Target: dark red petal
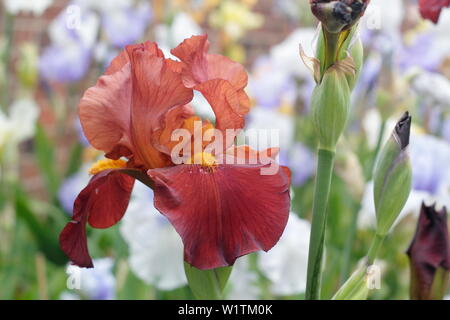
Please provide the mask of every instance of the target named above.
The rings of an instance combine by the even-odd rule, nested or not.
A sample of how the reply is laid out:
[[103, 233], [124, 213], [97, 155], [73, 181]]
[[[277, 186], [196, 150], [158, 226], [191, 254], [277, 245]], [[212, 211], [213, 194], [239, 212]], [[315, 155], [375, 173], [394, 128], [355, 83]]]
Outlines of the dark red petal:
[[93, 267], [92, 261], [88, 251], [85, 226], [88, 221], [92, 227], [99, 228], [107, 228], [117, 223], [126, 211], [135, 179], [123, 173], [119, 170], [105, 170], [93, 176], [89, 183], [80, 193], [74, 203], [74, 213], [71, 221], [66, 226], [61, 233], [59, 239], [61, 248], [75, 265], [82, 267]]
[[424, 19], [428, 19], [435, 23], [437, 23], [439, 19], [442, 9], [450, 6], [450, 0], [420, 0], [419, 2], [419, 6], [420, 12], [422, 16]]
[[200, 269], [210, 269], [233, 264], [237, 257], [262, 249], [266, 251], [272, 248], [278, 241], [287, 223], [290, 205], [289, 186], [289, 180], [284, 170], [280, 170], [274, 175], [260, 175], [261, 166], [237, 165], [219, 165], [213, 168], [207, 168], [197, 165], [177, 165], [179, 166], [149, 170], [148, 173], [155, 183], [155, 207], [168, 218], [182, 238], [184, 244], [185, 260], [190, 264]]

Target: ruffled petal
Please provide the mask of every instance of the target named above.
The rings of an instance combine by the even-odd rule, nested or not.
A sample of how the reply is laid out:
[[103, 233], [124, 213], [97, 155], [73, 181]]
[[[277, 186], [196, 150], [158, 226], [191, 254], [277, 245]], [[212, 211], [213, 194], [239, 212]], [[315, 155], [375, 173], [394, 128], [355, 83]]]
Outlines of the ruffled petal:
[[238, 63], [233, 61], [227, 57], [214, 54], [208, 54], [209, 44], [206, 35], [194, 36], [185, 40], [178, 46], [170, 51], [172, 54], [180, 59], [184, 63], [183, 74], [183, 80], [186, 86], [194, 88], [196, 85], [209, 80], [218, 79], [227, 80], [237, 90], [243, 89], [247, 84], [248, 80], [248, 76], [243, 66]]
[[209, 44], [206, 35], [192, 37], [183, 41], [180, 45], [170, 52], [176, 56], [182, 61], [183, 65], [182, 72], [183, 81], [185, 86], [192, 88], [201, 92], [211, 105], [216, 117], [216, 126], [219, 130], [232, 129], [239, 129], [243, 127], [244, 123], [244, 116], [250, 111], [250, 101], [244, 89], [248, 81], [248, 76], [243, 66], [240, 64], [220, 55], [208, 54]]
[[210, 269], [233, 264], [237, 257], [259, 250], [268, 251], [277, 243], [287, 223], [290, 203], [289, 188], [289, 179], [283, 170], [279, 170], [275, 175], [261, 175], [260, 171], [263, 166], [235, 165], [220, 165], [213, 167], [203, 167], [199, 165], [179, 165], [174, 167], [149, 170], [148, 174], [153, 179], [155, 196], [154, 200], [155, 206], [161, 213], [167, 217], [180, 235], [183, 241], [186, 262], [200, 269]]
[[111, 159], [117, 159], [123, 156], [130, 157], [133, 149], [130, 134], [131, 87], [130, 68], [130, 64], [128, 63], [119, 70], [111, 74], [100, 77], [95, 86], [88, 89], [83, 96], [79, 105], [79, 114], [84, 133], [91, 145], [98, 149], [104, 151]]
[[437, 23], [439, 19], [442, 9], [450, 6], [450, 0], [420, 0], [419, 2], [419, 6], [420, 12], [423, 18], [426, 19], [430, 20], [435, 23]]
[[131, 126], [133, 144], [136, 152], [148, 168], [156, 168], [165, 166], [170, 164], [170, 160], [167, 155], [163, 154], [150, 143], [154, 140], [153, 134], [164, 127], [164, 116], [171, 108], [184, 105], [188, 103], [192, 100], [193, 94], [192, 90], [185, 87], [182, 82], [180, 74], [173, 71], [174, 65], [167, 60], [154, 54], [150, 51], [146, 50], [143, 46], [132, 46], [127, 48], [131, 63], [132, 69], [132, 74], [133, 90], [132, 95]]
[[200, 84], [195, 87], [196, 90], [200, 91], [210, 104], [216, 116], [216, 128], [223, 131], [227, 129], [242, 129], [246, 121], [244, 117], [249, 111], [249, 101], [247, 96], [242, 96], [227, 80], [215, 79], [213, 80], [209, 80]]
[[59, 239], [60, 245], [62, 249], [73, 263], [80, 267], [94, 267], [88, 249], [86, 235], [86, 223], [88, 222], [93, 228], [107, 228], [117, 223], [126, 211], [135, 179], [119, 170], [105, 170], [93, 176], [88, 184], [80, 193], [74, 203], [74, 213], [71, 221], [65, 227], [61, 233]]

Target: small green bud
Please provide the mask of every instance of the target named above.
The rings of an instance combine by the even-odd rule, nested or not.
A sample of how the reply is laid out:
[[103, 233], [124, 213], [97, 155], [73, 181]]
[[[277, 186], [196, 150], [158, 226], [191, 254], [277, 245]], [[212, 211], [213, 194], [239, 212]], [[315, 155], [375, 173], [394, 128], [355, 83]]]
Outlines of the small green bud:
[[408, 148], [410, 135], [411, 117], [407, 111], [397, 124], [390, 138], [381, 151], [376, 162], [374, 173], [374, 198], [377, 220], [377, 234], [382, 236], [386, 235], [404, 206], [408, 198], [411, 189], [412, 173]]
[[197, 299], [206, 300], [217, 300], [223, 298], [223, 291], [225, 287], [232, 270], [232, 267], [223, 267], [207, 270], [201, 270], [196, 268], [185, 262], [184, 265], [185, 273], [191, 290]]
[[311, 102], [315, 127], [319, 140], [320, 148], [334, 151], [338, 140], [344, 129], [347, 121], [351, 93], [349, 85], [349, 78], [354, 77], [355, 73], [351, 59], [349, 58], [335, 64], [326, 71], [321, 82], [315, 88], [313, 92]]

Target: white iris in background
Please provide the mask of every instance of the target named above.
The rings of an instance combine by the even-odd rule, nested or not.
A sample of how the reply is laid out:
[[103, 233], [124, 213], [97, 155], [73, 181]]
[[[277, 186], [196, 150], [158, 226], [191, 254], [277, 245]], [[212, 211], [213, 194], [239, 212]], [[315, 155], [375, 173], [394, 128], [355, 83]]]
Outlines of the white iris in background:
[[250, 269], [249, 259], [246, 255], [236, 260], [225, 291], [227, 292], [227, 299], [234, 300], [255, 300], [259, 299], [260, 295], [260, 289], [258, 285], [258, 275], [255, 271]]
[[199, 25], [194, 21], [192, 17], [185, 13], [177, 13], [170, 25], [162, 24], [155, 26], [154, 30], [157, 44], [164, 53], [166, 57], [174, 58], [170, 53], [170, 49], [175, 47], [185, 39], [190, 37], [194, 35], [200, 35], [202, 31]]
[[16, 145], [21, 142], [32, 137], [35, 131], [35, 126], [39, 113], [38, 107], [34, 100], [26, 99], [18, 99], [9, 107], [9, 114], [5, 114], [0, 110], [0, 155], [7, 145], [12, 146]]
[[258, 253], [258, 267], [267, 278], [272, 282], [271, 287], [271, 292], [276, 295], [280, 296], [284, 296], [302, 293], [306, 290], [307, 263], [308, 257], [310, 230], [311, 228], [308, 221], [298, 218], [296, 214], [291, 213], [285, 230], [277, 245], [268, 252], [262, 252]]
[[10, 14], [15, 15], [19, 14], [21, 12], [27, 13], [31, 13], [37, 15], [41, 15], [53, 2], [53, 0], [5, 0], [4, 3], [6, 9]]
[[80, 299], [101, 300], [108, 300], [115, 299], [115, 292], [116, 280], [112, 272], [112, 270], [114, 263], [113, 259], [110, 258], [94, 259], [95, 268], [80, 268], [74, 265], [69, 265], [67, 268], [69, 291], [65, 291], [61, 294], [60, 299], [65, 300], [76, 300]]
[[141, 279], [148, 284], [150, 284], [161, 290], [172, 290], [187, 284], [183, 264], [183, 245], [181, 239], [165, 217], [159, 213], [153, 205], [153, 192], [141, 183], [136, 181], [129, 206], [121, 223], [120, 230], [122, 235], [129, 246], [129, 263], [132, 271]]

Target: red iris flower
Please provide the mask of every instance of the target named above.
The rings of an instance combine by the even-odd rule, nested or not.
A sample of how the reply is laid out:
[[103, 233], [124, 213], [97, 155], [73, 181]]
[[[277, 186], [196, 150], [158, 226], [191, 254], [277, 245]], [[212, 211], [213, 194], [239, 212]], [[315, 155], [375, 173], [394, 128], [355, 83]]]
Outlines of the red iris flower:
[[[139, 180], [154, 189], [154, 205], [172, 224], [183, 240], [185, 261], [200, 269], [209, 269], [233, 264], [237, 257], [259, 250], [269, 250], [278, 242], [287, 222], [290, 203], [289, 189], [290, 183], [289, 169], [282, 167], [273, 175], [261, 175], [261, 169], [269, 165], [261, 160], [265, 156], [245, 146], [226, 145], [223, 149], [211, 153], [203, 152], [192, 156], [192, 161], [199, 157], [201, 162], [189, 161], [184, 164], [174, 164], [171, 154], [175, 144], [170, 138], [173, 130], [183, 128], [194, 134], [193, 121], [198, 119], [189, 103], [193, 97], [193, 90], [199, 91], [211, 105], [216, 117], [215, 128], [220, 131], [243, 128], [245, 115], [249, 110], [249, 100], [244, 90], [247, 83], [247, 74], [242, 66], [221, 55], [208, 54], [207, 35], [188, 38], [171, 52], [181, 61], [167, 60], [155, 43], [146, 42], [142, 44], [128, 46], [114, 60], [95, 86], [88, 89], [82, 98], [79, 107], [79, 114], [85, 135], [94, 147], [104, 152], [107, 159], [99, 162], [90, 170], [93, 175], [88, 185], [80, 192], [75, 202], [73, 218], [66, 226], [60, 236], [60, 245], [72, 262], [81, 267], [93, 267], [92, 261], [88, 251], [86, 235], [86, 222], [95, 228], [107, 228], [117, 223], [126, 211], [135, 180]], [[257, 163], [250, 164], [239, 161], [252, 155], [258, 157]], [[237, 161], [222, 164], [216, 161], [221, 155]], [[211, 123], [202, 121], [202, 130], [213, 127]], [[273, 157], [277, 150], [268, 150], [268, 156]]]
[[450, 0], [420, 0], [419, 2], [419, 6], [420, 12], [423, 18], [426, 19], [430, 20], [435, 23], [437, 23], [439, 19], [442, 9], [450, 6]]

